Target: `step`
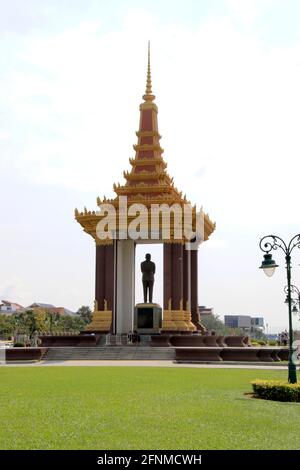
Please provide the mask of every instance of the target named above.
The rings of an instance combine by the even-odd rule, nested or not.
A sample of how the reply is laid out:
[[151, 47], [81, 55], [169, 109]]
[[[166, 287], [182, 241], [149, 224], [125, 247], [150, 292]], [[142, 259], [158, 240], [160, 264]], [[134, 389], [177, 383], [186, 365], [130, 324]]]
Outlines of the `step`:
[[155, 347], [118, 346], [109, 346], [107, 347], [55, 347], [49, 348], [45, 359], [46, 361], [84, 360], [175, 360], [175, 352], [173, 348]]

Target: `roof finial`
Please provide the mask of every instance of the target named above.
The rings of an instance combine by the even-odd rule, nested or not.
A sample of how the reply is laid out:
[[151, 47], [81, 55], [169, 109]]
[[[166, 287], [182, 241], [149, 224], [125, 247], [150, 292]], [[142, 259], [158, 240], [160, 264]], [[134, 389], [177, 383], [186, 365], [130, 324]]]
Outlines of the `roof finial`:
[[148, 41], [148, 60], [147, 75], [146, 92], [146, 94], [152, 94], [152, 90], [151, 75], [151, 71], [150, 54], [150, 41]]
[[146, 101], [152, 101], [156, 98], [155, 97], [152, 93], [151, 71], [150, 56], [150, 41], [148, 41], [148, 59], [147, 74], [146, 89], [145, 94], [142, 98]]

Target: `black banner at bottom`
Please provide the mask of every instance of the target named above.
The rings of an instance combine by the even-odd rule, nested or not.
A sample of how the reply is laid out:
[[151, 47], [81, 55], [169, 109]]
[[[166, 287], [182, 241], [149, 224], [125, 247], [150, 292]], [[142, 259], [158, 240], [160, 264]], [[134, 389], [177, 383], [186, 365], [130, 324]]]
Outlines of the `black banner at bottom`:
[[73, 466], [82, 466], [85, 468], [90, 468], [94, 467], [99, 469], [117, 467], [123, 469], [146, 468], [151, 465], [158, 467], [163, 466], [169, 467], [180, 466], [211, 468], [217, 464], [227, 465], [231, 468], [237, 466], [252, 465], [273, 464], [285, 466], [289, 464], [300, 464], [300, 451], [209, 451], [205, 450], [189, 451], [164, 451], [160, 450], [144, 451], [79, 451], [75, 450], [63, 451], [22, 451], [8, 450], [6, 451], [0, 451], [0, 459], [2, 468], [5, 468], [4, 463], [13, 468], [19, 465], [30, 465], [31, 468], [52, 468], [58, 465], [65, 465], [68, 469]]

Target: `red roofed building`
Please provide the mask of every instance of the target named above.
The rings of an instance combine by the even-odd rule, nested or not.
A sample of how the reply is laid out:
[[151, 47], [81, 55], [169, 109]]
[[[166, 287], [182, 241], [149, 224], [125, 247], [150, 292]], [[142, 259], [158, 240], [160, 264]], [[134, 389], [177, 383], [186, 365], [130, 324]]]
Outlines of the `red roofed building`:
[[6, 300], [2, 300], [0, 306], [0, 312], [3, 313], [14, 313], [23, 308], [20, 304], [12, 302]]

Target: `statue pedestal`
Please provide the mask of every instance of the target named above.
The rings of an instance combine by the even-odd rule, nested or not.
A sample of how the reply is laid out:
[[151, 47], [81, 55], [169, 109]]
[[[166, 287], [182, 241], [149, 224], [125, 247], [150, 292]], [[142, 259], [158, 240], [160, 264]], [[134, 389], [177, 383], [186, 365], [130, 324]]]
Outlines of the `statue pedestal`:
[[162, 326], [162, 309], [159, 304], [149, 303], [140, 303], [135, 306], [134, 311], [134, 330], [136, 330], [141, 334], [151, 334], [160, 333]]

